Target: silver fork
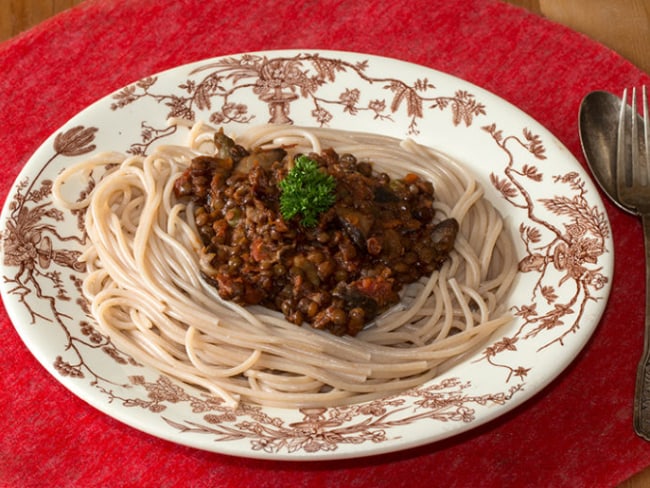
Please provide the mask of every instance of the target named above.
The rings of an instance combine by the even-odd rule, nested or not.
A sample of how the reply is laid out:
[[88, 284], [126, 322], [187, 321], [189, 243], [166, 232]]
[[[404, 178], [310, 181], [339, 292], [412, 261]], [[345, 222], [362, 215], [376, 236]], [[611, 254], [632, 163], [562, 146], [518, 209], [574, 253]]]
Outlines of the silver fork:
[[621, 203], [634, 209], [641, 218], [643, 226], [645, 249], [646, 277], [646, 294], [645, 325], [643, 354], [637, 369], [634, 404], [634, 428], [637, 434], [645, 439], [650, 441], [650, 148], [648, 103], [646, 89], [644, 85], [642, 89], [643, 133], [639, 133], [637, 110], [637, 89], [633, 87], [631, 97], [631, 111], [627, 109], [627, 89], [624, 90], [619, 118], [616, 163], [617, 196]]

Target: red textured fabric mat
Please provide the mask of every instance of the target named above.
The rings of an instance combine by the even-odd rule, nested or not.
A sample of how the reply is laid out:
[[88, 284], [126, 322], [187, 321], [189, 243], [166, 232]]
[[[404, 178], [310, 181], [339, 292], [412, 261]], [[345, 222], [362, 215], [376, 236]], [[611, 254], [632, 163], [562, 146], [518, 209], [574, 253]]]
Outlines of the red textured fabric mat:
[[[650, 82], [648, 76], [612, 52], [578, 34], [495, 0], [483, 0], [307, 1], [226, 2], [222, 0], [91, 0], [0, 46], [1, 197], [3, 201], [19, 171], [39, 145], [64, 122], [93, 101], [145, 75], [203, 58], [248, 51], [288, 48], [314, 48], [366, 52], [418, 63], [474, 82], [520, 107], [547, 127], [584, 163], [578, 140], [577, 116], [580, 99], [593, 88], [621, 92], [624, 87]], [[64, 388], [38, 364], [16, 333], [3, 307], [0, 311], [1, 374], [0, 379], [0, 485], [28, 487], [53, 486], [293, 486], [437, 486], [612, 486], [650, 465], [650, 444], [636, 437], [632, 429], [632, 403], [636, 363], [641, 353], [644, 306], [643, 248], [640, 223], [606, 202], [615, 240], [616, 267], [609, 306], [591, 342], [565, 373], [529, 402], [493, 422], [455, 438], [403, 452], [357, 460], [307, 463], [273, 462], [237, 458], [187, 448], [144, 434], [95, 410]]]

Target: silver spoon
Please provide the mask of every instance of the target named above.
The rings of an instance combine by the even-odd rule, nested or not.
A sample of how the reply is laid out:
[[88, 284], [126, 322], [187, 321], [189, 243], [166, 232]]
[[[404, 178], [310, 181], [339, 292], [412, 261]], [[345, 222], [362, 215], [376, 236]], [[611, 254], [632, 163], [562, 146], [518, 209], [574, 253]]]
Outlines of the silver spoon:
[[[637, 213], [631, 208], [626, 206], [619, 201], [616, 186], [616, 158], [617, 130], [621, 103], [621, 99], [615, 95], [605, 91], [594, 91], [585, 96], [581, 104], [579, 112], [579, 132], [582, 148], [589, 167], [600, 187], [617, 206], [630, 213]], [[628, 105], [625, 110], [632, 110]]]
[[[648, 401], [650, 397], [650, 378], [648, 374], [650, 370], [650, 288], [650, 262], [649, 215], [644, 211], [643, 198], [636, 198], [639, 187], [645, 195], [646, 186], [638, 184], [638, 174], [629, 182], [622, 185], [617, 185], [617, 145], [619, 134], [619, 120], [622, 102], [624, 116], [620, 120], [636, 120], [636, 127], [647, 129], [642, 116], [636, 112], [636, 103], [631, 106], [614, 95], [603, 91], [588, 93], [582, 102], [579, 113], [579, 128], [581, 143], [585, 157], [597, 182], [614, 203], [627, 212], [640, 215], [643, 220], [646, 268], [646, 312], [644, 340], [644, 351], [637, 370], [634, 405], [634, 427], [637, 434], [646, 440], [650, 440], [650, 425]], [[626, 142], [626, 147], [621, 148], [621, 158], [626, 154], [633, 160], [638, 152], [637, 147], [632, 146], [640, 143], [636, 131], [627, 124], [623, 124], [620, 130], [631, 131], [621, 135]], [[627, 203], [642, 204], [637, 212], [634, 207], [621, 203], [621, 195]], [[644, 93], [644, 113], [648, 112]], [[618, 164], [623, 164], [627, 161], [621, 160]], [[623, 174], [620, 167], [618, 174]], [[622, 194], [617, 190], [620, 186]]]

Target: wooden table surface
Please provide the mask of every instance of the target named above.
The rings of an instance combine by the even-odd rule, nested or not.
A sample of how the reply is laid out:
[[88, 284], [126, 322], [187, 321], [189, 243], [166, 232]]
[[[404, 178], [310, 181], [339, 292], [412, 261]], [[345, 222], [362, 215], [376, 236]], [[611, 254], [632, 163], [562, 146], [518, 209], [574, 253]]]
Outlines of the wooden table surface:
[[[650, 5], [650, 0], [507, 0], [507, 2], [527, 9], [541, 16], [565, 25], [594, 39], [614, 50], [646, 72], [650, 74]], [[85, 0], [0, 0], [0, 42], [17, 35], [49, 17], [80, 4]], [[650, 486], [650, 467], [621, 485], [622, 488], [640, 488]]]

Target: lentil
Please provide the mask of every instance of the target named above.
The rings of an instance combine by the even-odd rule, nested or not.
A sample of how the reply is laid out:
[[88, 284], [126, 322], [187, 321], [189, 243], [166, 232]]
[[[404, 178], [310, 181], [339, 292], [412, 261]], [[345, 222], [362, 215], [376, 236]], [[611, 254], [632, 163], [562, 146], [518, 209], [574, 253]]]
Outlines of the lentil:
[[214, 137], [218, 148], [216, 155], [196, 157], [186, 172], [176, 181], [175, 193], [178, 198], [192, 199], [195, 203], [195, 221], [204, 246], [202, 254], [210, 260], [210, 271], [205, 273], [205, 279], [216, 287], [221, 298], [245, 305], [258, 304], [281, 312], [289, 321], [299, 324], [304, 322], [337, 335], [356, 334], [380, 313], [399, 301], [399, 292], [403, 286], [431, 273], [446, 260], [453, 247], [458, 228], [457, 222], [452, 219], [434, 222], [434, 186], [411, 172], [402, 179], [391, 179], [387, 173], [375, 173], [370, 161], [358, 161], [351, 153], [340, 156], [332, 149], [308, 156], [336, 180], [336, 201], [330, 209], [322, 213], [316, 226], [307, 228], [301, 226], [297, 217], [285, 223], [279, 211], [280, 182], [289, 172], [285, 150], [256, 151], [243, 148], [220, 132]]

